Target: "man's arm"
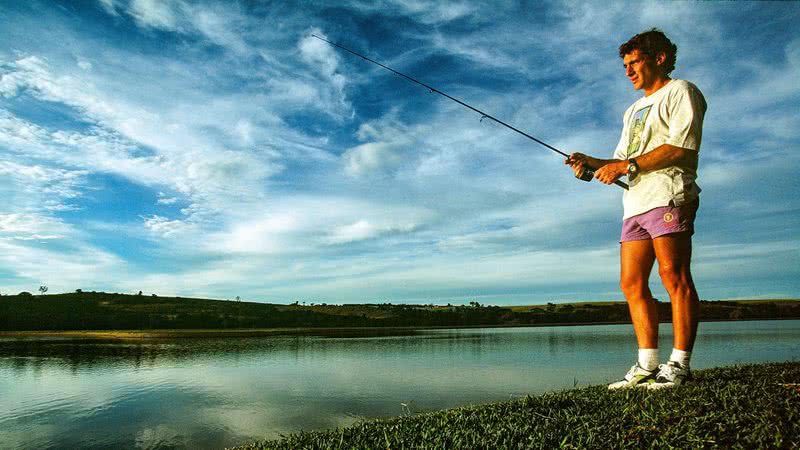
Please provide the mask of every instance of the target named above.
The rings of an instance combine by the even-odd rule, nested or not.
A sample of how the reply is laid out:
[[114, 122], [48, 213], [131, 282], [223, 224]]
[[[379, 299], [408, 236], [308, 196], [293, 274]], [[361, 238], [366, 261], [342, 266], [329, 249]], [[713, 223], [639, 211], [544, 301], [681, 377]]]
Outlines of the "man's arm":
[[[635, 158], [641, 172], [646, 172], [660, 169], [672, 166], [677, 166], [688, 167], [696, 169], [698, 158], [698, 152], [694, 150], [688, 149], [667, 144], [663, 144], [650, 152]], [[627, 174], [628, 160], [600, 160], [587, 157], [587, 161], [591, 166], [592, 161], [596, 163], [603, 163], [595, 170], [595, 178], [606, 184], [611, 184], [622, 176]]]

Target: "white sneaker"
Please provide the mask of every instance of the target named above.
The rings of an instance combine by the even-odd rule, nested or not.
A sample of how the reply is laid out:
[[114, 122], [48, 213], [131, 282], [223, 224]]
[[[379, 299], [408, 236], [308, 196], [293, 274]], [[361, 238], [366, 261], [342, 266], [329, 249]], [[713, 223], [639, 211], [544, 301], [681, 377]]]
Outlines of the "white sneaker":
[[683, 384], [691, 379], [691, 374], [688, 366], [684, 366], [677, 362], [673, 361], [669, 361], [668, 363], [659, 365], [659, 371], [654, 381], [650, 382], [647, 386], [648, 389], [657, 389], [672, 388]]
[[608, 390], [613, 390], [627, 388], [632, 388], [644, 385], [655, 380], [656, 376], [656, 370], [647, 370], [641, 367], [638, 362], [628, 371], [623, 380], [612, 383], [608, 385]]

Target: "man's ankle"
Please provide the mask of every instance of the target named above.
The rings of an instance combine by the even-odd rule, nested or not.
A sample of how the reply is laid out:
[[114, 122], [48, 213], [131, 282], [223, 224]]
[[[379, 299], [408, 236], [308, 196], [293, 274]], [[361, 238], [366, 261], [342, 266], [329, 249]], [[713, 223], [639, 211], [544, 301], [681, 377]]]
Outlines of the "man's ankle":
[[639, 366], [646, 370], [650, 371], [655, 370], [658, 366], [658, 348], [653, 348], [641, 349], [641, 347], [638, 351], [638, 362]]
[[680, 363], [679, 364], [683, 367], [688, 369], [690, 361], [691, 355], [691, 351], [687, 351], [676, 349], [678, 348], [673, 348], [669, 361]]

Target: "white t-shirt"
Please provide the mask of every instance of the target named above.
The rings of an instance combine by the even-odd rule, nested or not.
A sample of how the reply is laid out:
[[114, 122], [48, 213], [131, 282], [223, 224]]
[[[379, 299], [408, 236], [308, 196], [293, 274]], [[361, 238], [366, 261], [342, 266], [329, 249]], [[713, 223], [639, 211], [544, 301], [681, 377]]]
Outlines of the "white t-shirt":
[[[698, 152], [701, 144], [703, 118], [706, 110], [706, 102], [700, 90], [693, 84], [684, 80], [671, 80], [669, 83], [650, 95], [639, 99], [626, 110], [621, 137], [614, 153], [614, 159], [625, 160], [643, 155], [664, 144], [669, 144]], [[698, 197], [700, 189], [695, 180], [697, 176], [696, 169], [691, 167], [670, 166], [662, 169], [641, 173], [628, 182], [630, 187], [623, 195], [624, 219], [649, 211], [654, 208], [671, 205], [678, 206], [692, 201]]]

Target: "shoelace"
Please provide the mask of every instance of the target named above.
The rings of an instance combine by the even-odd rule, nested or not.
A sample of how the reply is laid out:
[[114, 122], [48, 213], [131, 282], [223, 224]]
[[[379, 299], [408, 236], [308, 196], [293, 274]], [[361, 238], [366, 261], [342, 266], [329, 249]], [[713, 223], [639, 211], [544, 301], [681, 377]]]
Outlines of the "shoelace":
[[663, 378], [669, 381], [674, 381], [675, 377], [674, 371], [675, 367], [669, 364], [660, 364], [658, 373], [657, 378]]
[[640, 366], [639, 366], [638, 362], [632, 366], [624, 378], [629, 381], [638, 373], [636, 372], [640, 370], [644, 372], [646, 370]]

